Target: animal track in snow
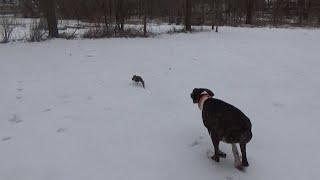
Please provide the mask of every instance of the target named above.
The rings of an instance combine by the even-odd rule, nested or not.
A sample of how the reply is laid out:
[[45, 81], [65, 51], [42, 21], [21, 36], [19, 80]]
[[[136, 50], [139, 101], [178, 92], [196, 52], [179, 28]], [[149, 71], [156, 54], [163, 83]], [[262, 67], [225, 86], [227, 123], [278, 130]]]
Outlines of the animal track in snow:
[[59, 130], [58, 128], [56, 132], [60, 133], [64, 133], [67, 132], [67, 128], [59, 128]]
[[273, 103], [273, 106], [276, 107], [284, 107], [285, 105], [281, 103]]
[[200, 136], [190, 144], [190, 147], [194, 147], [200, 145], [202, 140], [204, 137], [202, 136]]
[[201, 143], [197, 140], [194, 141], [194, 142], [190, 144], [190, 147], [194, 147], [199, 145]]
[[2, 141], [7, 141], [12, 139], [12, 137], [8, 137], [10, 136], [6, 137], [5, 137], [0, 140]]
[[18, 100], [21, 100], [22, 98], [22, 96], [16, 96], [17, 101]]
[[23, 122], [22, 121], [18, 115], [16, 114], [14, 114], [12, 118], [9, 119], [9, 122], [16, 124]]
[[46, 109], [41, 112], [48, 112], [52, 110], [50, 109]]

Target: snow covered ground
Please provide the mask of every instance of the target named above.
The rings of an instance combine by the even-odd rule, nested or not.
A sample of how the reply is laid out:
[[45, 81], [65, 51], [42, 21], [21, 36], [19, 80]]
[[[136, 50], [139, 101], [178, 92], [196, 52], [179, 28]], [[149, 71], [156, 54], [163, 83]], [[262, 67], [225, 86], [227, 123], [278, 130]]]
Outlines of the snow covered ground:
[[[220, 33], [208, 32], [189, 34], [164, 35], [154, 38], [82, 40], [52, 40], [39, 43], [18, 43], [0, 44], [0, 180], [125, 180], [130, 179], [161, 180], [167, 179], [184, 180], [241, 180], [288, 180], [319, 179], [319, 130], [320, 88], [319, 53], [320, 31], [299, 29], [239, 28], [223, 27]], [[218, 164], [208, 158], [207, 153], [212, 151], [211, 141], [202, 123], [200, 112], [192, 102], [190, 94], [194, 87], [204, 87], [212, 89], [217, 97], [237, 106], [251, 118], [254, 136], [247, 149], [250, 166], [244, 173], [234, 169], [230, 145], [221, 144], [221, 149], [228, 153], [227, 157]], [[144, 77], [146, 84], [146, 90], [131, 83], [132, 74], [138, 74]]]

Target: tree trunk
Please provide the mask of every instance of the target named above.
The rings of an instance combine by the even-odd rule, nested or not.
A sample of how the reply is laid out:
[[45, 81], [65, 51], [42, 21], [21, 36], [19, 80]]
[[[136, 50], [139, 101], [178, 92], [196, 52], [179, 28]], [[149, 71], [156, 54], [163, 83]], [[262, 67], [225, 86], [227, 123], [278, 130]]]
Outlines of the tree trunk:
[[40, 0], [40, 10], [43, 14], [45, 17], [47, 21], [49, 33], [49, 37], [52, 38], [58, 38], [59, 36], [57, 25], [57, 21], [55, 9], [56, 9], [56, 4], [55, 0]]
[[205, 23], [205, 5], [204, 0], [202, 0], [201, 3], [201, 25], [204, 25]]
[[218, 27], [220, 23], [221, 19], [221, 17], [219, 16], [221, 16], [220, 12], [221, 14], [220, 9], [221, 7], [220, 0], [215, 0], [215, 19], [216, 27], [215, 32], [218, 32]]
[[120, 5], [120, 31], [124, 31], [124, 26], [125, 16], [124, 1], [125, 0], [119, 0], [120, 2], [119, 1]]
[[185, 30], [187, 31], [191, 31], [191, 0], [186, 0], [185, 3], [186, 3], [185, 8]]
[[144, 36], [147, 36], [147, 16], [145, 13], [144, 18], [144, 23], [143, 21], [144, 25]]
[[253, 6], [254, 0], [246, 0], [246, 24], [252, 24], [253, 10]]
[[299, 11], [298, 9], [299, 15], [299, 25], [301, 26], [303, 22], [304, 18], [305, 10], [305, 0], [298, 0], [298, 5]]
[[279, 24], [280, 14], [281, 7], [283, 2], [283, 0], [277, 0], [273, 2], [273, 16], [272, 21], [273, 19], [273, 25], [276, 26]]
[[214, 12], [215, 14], [214, 9], [214, 0], [211, 0], [210, 7], [211, 11], [212, 25], [212, 30], [214, 30], [215, 23], [214, 18]]
[[145, 0], [141, 3], [140, 8], [140, 12], [141, 10], [140, 14], [144, 13], [143, 14], [143, 29], [144, 35], [146, 38], [147, 34], [147, 23], [148, 7], [149, 7], [148, 4], [148, 0]]

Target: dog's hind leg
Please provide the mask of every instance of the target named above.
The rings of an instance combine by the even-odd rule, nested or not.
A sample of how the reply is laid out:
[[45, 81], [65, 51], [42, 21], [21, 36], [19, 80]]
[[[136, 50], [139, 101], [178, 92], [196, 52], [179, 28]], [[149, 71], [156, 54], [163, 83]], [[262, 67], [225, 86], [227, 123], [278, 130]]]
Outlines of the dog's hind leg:
[[224, 158], [226, 158], [226, 153], [225, 153], [220, 150], [219, 151], [218, 155], [219, 153], [219, 157]]
[[244, 143], [240, 143], [240, 147], [242, 156], [242, 166], [247, 167], [249, 166], [249, 164], [247, 160], [246, 151], [246, 144]]
[[213, 143], [214, 149], [214, 154], [211, 158], [217, 162], [221, 161], [220, 160], [220, 153], [221, 151], [219, 149], [219, 145], [220, 141], [218, 137], [214, 132], [210, 132], [210, 135]]
[[246, 148], [246, 144], [250, 141], [252, 137], [252, 133], [251, 131], [247, 131], [242, 137], [240, 141], [240, 146], [242, 157], [242, 166], [247, 167], [249, 166], [248, 159], [247, 161]]
[[[219, 149], [218, 152], [219, 157], [224, 158], [226, 158], [226, 153], [225, 153]], [[212, 140], [216, 138], [217, 137], [213, 138], [211, 135], [211, 133], [208, 129], [209, 134], [211, 137], [213, 144], [215, 143], [213, 141], [215, 140]], [[214, 136], [216, 136], [215, 134]], [[219, 145], [218, 144], [218, 146], [219, 146]], [[212, 157], [212, 159], [213, 159], [213, 158]]]
[[234, 166], [238, 169], [242, 169], [242, 164], [240, 158], [239, 152], [235, 143], [232, 143], [232, 150], [234, 158]]

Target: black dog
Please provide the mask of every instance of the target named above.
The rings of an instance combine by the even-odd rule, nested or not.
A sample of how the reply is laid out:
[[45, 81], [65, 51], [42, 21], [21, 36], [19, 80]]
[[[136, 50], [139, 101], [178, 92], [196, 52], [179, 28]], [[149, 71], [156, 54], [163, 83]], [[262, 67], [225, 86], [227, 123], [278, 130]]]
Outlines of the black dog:
[[[246, 144], [251, 140], [252, 136], [251, 128], [252, 126], [250, 121], [248, 117], [237, 108], [221, 100], [213, 98], [214, 94], [211, 90], [202, 88], [195, 88], [191, 94], [192, 99], [194, 104], [198, 103], [199, 107], [202, 111], [202, 116], [203, 122], [209, 133], [211, 137], [214, 147], [214, 154], [212, 159], [219, 163], [220, 157], [225, 158], [226, 154], [220, 151], [219, 146], [220, 141], [232, 144], [232, 148], [235, 159], [235, 165], [239, 170], [250, 165], [247, 160], [246, 151]], [[239, 142], [242, 156], [242, 163], [240, 160], [239, 154], [236, 145]]]

